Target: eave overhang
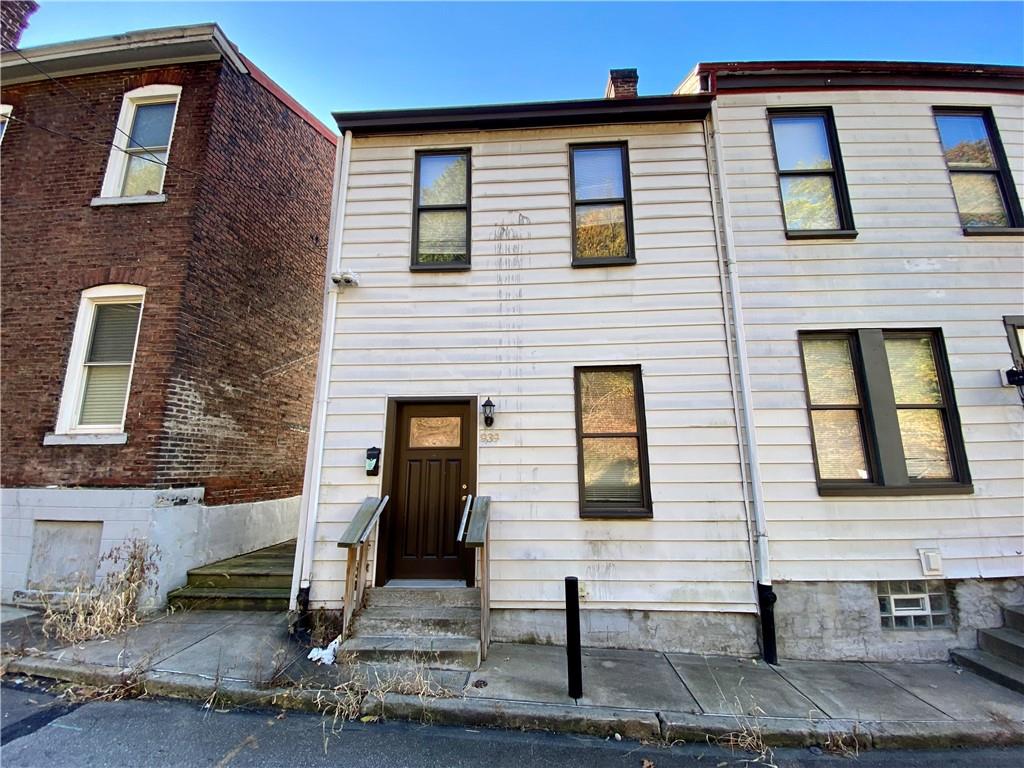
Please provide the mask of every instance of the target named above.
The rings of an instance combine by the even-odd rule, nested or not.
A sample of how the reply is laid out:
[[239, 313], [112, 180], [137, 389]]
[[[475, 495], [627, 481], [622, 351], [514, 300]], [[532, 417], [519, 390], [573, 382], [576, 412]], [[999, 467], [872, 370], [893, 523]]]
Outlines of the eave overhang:
[[0, 53], [0, 73], [5, 86], [42, 80], [48, 77], [60, 77], [154, 66], [226, 59], [239, 72], [245, 74], [250, 71], [216, 23], [189, 26], [154, 29], [117, 35], [21, 49]]
[[701, 120], [710, 112], [711, 100], [709, 96], [682, 96], [671, 95], [618, 99], [603, 99], [487, 105], [456, 107], [347, 112], [334, 112], [334, 117], [341, 132], [350, 131], [355, 135], [402, 134], [453, 131], [511, 129]]

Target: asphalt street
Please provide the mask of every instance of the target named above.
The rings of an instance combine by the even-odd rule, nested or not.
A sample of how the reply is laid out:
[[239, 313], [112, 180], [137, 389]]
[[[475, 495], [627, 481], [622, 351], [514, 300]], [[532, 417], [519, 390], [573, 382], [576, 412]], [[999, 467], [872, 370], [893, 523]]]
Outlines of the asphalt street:
[[[715, 768], [772, 764], [755, 761], [755, 755], [698, 744], [670, 747], [587, 737], [448, 727], [401, 723], [348, 723], [336, 734], [319, 715], [266, 711], [211, 711], [195, 703], [161, 700], [98, 701], [69, 708], [46, 693], [4, 686], [0, 695], [2, 715], [2, 743], [0, 762], [6, 768], [190, 766], [232, 768], [281, 766], [367, 768], [486, 766], [490, 768], [525, 768], [529, 766], [556, 766], [560, 768], [653, 768], [686, 767]], [[854, 760], [802, 749], [776, 749], [772, 761], [776, 766], [856, 767], [897, 766], [909, 768], [969, 768], [1024, 765], [1024, 749], [864, 752]]]

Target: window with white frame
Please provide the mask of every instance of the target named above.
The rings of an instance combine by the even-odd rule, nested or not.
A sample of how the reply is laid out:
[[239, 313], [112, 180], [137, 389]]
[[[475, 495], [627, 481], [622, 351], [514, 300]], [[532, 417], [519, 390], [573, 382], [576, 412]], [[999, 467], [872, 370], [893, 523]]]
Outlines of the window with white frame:
[[123, 431], [125, 415], [146, 288], [140, 286], [119, 284], [98, 286], [83, 291], [79, 309], [58, 417], [57, 434], [96, 433], [119, 433]]
[[918, 581], [886, 581], [877, 583], [877, 591], [882, 627], [886, 629], [915, 629], [952, 628], [949, 600], [945, 585], [943, 581]]
[[0, 104], [0, 142], [2, 142], [4, 134], [5, 134], [9, 118], [12, 112], [12, 105]]
[[173, 85], [149, 85], [127, 92], [124, 96], [101, 193], [102, 198], [142, 198], [161, 195], [181, 88]]

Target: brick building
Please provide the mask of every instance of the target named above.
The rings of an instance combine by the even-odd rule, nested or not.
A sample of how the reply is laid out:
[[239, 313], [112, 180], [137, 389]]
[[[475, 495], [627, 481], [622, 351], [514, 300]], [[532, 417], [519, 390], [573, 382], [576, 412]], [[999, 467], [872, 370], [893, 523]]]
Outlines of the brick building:
[[335, 136], [235, 49], [215, 24], [139, 32], [2, 53], [2, 239], [2, 412], [3, 600], [32, 589], [54, 589], [97, 571], [102, 553], [133, 536], [145, 536], [162, 548], [160, 596], [184, 581], [187, 568], [294, 537], [316, 363]]

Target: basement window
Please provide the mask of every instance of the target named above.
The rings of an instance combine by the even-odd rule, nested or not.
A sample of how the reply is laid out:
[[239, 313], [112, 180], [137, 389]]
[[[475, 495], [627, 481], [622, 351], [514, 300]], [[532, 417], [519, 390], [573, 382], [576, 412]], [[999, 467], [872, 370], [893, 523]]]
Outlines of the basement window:
[[944, 581], [885, 581], [877, 583], [877, 593], [880, 612], [881, 626], [885, 629], [906, 630], [944, 628], [952, 628], [949, 600]]

